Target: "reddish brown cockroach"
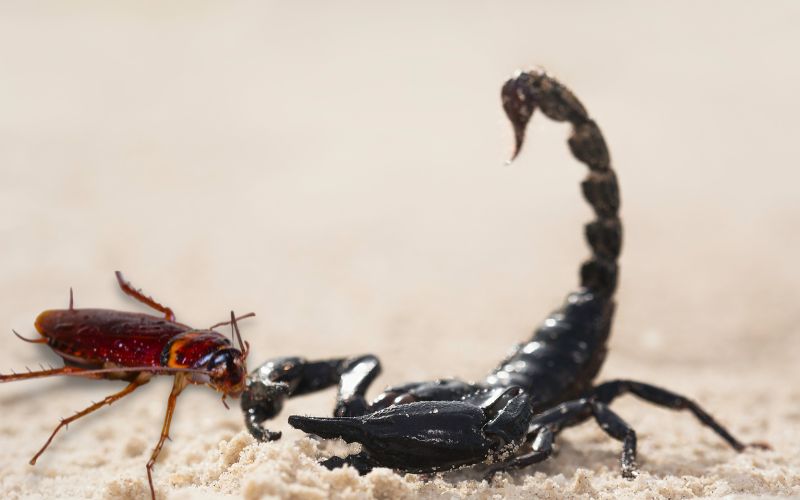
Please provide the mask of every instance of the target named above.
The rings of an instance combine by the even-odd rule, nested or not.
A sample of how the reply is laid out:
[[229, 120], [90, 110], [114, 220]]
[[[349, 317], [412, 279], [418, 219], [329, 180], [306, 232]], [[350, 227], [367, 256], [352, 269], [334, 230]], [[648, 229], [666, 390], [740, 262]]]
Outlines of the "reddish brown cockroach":
[[[27, 339], [14, 332], [19, 338], [28, 342], [46, 344], [65, 361], [65, 367], [0, 375], [0, 382], [6, 382], [60, 375], [102, 379], [124, 380], [129, 383], [124, 389], [61, 421], [43, 446], [30, 461], [31, 466], [47, 448], [59, 430], [76, 420], [131, 393], [155, 375], [172, 375], [174, 380], [160, 437], [146, 466], [151, 495], [156, 500], [152, 477], [152, 468], [168, 435], [177, 397], [189, 383], [206, 385], [222, 393], [223, 405], [227, 396], [238, 397], [245, 387], [246, 363], [249, 345], [242, 341], [236, 321], [254, 315], [253, 313], [236, 318], [232, 310], [230, 320], [201, 330], [176, 322], [173, 311], [135, 289], [116, 271], [116, 277], [123, 292], [163, 314], [163, 318], [146, 314], [102, 309], [74, 309], [71, 289], [69, 310], [45, 310], [35, 319], [35, 326], [42, 339]], [[212, 328], [231, 324], [239, 349], [233, 347], [232, 341]]]

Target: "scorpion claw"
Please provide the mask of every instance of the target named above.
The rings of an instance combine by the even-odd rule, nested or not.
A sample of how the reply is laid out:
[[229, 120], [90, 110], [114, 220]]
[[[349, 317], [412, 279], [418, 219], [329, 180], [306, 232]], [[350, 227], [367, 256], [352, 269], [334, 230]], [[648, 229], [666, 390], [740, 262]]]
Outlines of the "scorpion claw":
[[359, 442], [365, 437], [361, 430], [362, 425], [361, 418], [347, 417], [322, 417], [300, 416], [294, 415], [289, 417], [288, 421], [290, 425], [305, 432], [327, 439], [341, 438], [348, 442]]
[[488, 422], [484, 412], [474, 405], [455, 401], [439, 401], [435, 402], [415, 402], [393, 406], [367, 415], [356, 417], [326, 417], [289, 416], [289, 424], [298, 429], [325, 438], [341, 438], [348, 442], [359, 442], [372, 462], [388, 467], [411, 471], [423, 471], [445, 470], [460, 465], [479, 461], [491, 454], [497, 442], [484, 432], [482, 427]]
[[282, 383], [272, 383], [268, 384], [258, 381], [250, 381], [247, 389], [241, 396], [241, 407], [245, 415], [245, 422], [250, 432], [260, 442], [279, 440], [283, 434], [279, 431], [271, 431], [263, 427], [262, 423], [278, 414], [282, 408], [284, 400], [290, 393], [289, 385]]
[[271, 431], [261, 426], [259, 426], [256, 431], [250, 427], [250, 431], [258, 441], [263, 442], [267, 442], [280, 440], [282, 436], [282, 431]]

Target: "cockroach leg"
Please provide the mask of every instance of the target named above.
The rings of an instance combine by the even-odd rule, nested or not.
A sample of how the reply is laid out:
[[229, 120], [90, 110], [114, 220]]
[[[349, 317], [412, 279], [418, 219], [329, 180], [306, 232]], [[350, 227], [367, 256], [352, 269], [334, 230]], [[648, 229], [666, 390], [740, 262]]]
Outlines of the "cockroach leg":
[[152, 469], [161, 450], [165, 441], [169, 438], [169, 434], [170, 426], [176, 404], [177, 398], [188, 383], [186, 379], [185, 375], [180, 374], [175, 376], [172, 390], [168, 399], [167, 411], [165, 417], [160, 438], [151, 455], [146, 467], [152, 500], [155, 500], [155, 491], [152, 478]]
[[92, 376], [85, 373], [92, 370], [86, 370], [78, 367], [68, 366], [58, 368], [54, 368], [37, 371], [29, 371], [26, 373], [22, 373], [0, 374], [0, 383], [7, 382], [61, 375], [86, 376]]
[[149, 378], [154, 375], [164, 375], [187, 374], [193, 373], [207, 375], [210, 373], [204, 369], [142, 366], [138, 367], [120, 367], [89, 369], [73, 366], [66, 366], [59, 368], [53, 368], [43, 369], [39, 371], [32, 371], [28, 368], [26, 373], [19, 373], [13, 372], [9, 374], [0, 374], [0, 383], [53, 376], [65, 376], [80, 377], [98, 379], [109, 378], [109, 376], [113, 376], [117, 378], [124, 374], [136, 374], [140, 377], [145, 377]]
[[50, 445], [55, 436], [60, 430], [76, 420], [93, 412], [104, 406], [109, 405], [133, 392], [134, 390], [148, 381], [149, 377], [138, 377], [134, 381], [130, 382], [124, 389], [97, 402], [67, 418], [61, 420], [59, 424], [54, 430], [46, 442], [42, 447], [30, 460], [30, 465], [34, 465], [38, 459]]
[[175, 316], [173, 312], [170, 308], [159, 303], [152, 298], [147, 296], [140, 290], [134, 288], [131, 283], [124, 279], [120, 271], [115, 271], [115, 274], [118, 281], [119, 285], [123, 292], [137, 300], [164, 314], [167, 321], [175, 322]]

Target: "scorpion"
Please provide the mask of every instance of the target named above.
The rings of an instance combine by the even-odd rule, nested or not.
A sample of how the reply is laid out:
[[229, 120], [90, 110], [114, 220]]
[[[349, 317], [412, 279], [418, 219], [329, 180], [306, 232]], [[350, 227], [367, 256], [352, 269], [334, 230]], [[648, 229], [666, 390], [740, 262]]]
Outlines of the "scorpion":
[[301, 357], [284, 357], [268, 361], [249, 374], [241, 401], [248, 431], [261, 442], [279, 439], [282, 433], [270, 431], [261, 424], [280, 413], [285, 399], [338, 385], [333, 417], [289, 416], [289, 424], [311, 435], [361, 443], [361, 451], [343, 458], [335, 456], [319, 462], [329, 469], [350, 465], [362, 475], [379, 466], [411, 473], [434, 473], [482, 463], [488, 464], [487, 480], [497, 473], [520, 468], [546, 460], [553, 452], [555, 438], [562, 430], [593, 418], [606, 434], [622, 443], [621, 476], [630, 479], [637, 477], [637, 432], [609, 407], [616, 398], [629, 393], [658, 406], [690, 412], [739, 453], [748, 446], [766, 448], [764, 443], [743, 444], [695, 402], [683, 396], [655, 386], [631, 380], [617, 380], [593, 384], [607, 354], [607, 343], [613, 318], [623, 231], [619, 215], [620, 201], [618, 183], [602, 133], [579, 100], [567, 87], [541, 69], [516, 73], [501, 89], [502, 104], [514, 130], [515, 146], [511, 161], [520, 153], [529, 121], [537, 108], [551, 120], [570, 123], [572, 131], [567, 143], [574, 157], [590, 170], [582, 185], [582, 193], [597, 217], [585, 226], [585, 236], [592, 254], [580, 267], [580, 288], [568, 295], [562, 307], [550, 314], [527, 342], [518, 345], [484, 380], [471, 383], [449, 378], [389, 387], [369, 403], [365, 392], [381, 371], [380, 361], [372, 355], [309, 362]]

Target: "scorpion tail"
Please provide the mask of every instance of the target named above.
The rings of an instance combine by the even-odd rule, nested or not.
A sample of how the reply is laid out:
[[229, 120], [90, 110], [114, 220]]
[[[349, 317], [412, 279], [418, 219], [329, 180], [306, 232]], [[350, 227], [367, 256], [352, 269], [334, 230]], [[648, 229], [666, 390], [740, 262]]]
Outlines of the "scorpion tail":
[[574, 128], [568, 142], [571, 151], [576, 159], [587, 166], [590, 172], [582, 184], [583, 195], [596, 213], [596, 219], [585, 226], [585, 234], [593, 255], [581, 267], [581, 285], [593, 292], [610, 298], [616, 289], [618, 274], [617, 260], [621, 250], [622, 240], [622, 226], [618, 214], [620, 203], [619, 191], [616, 176], [611, 166], [609, 153], [601, 131], [572, 92], [555, 79], [539, 69], [526, 72], [518, 72], [504, 84], [501, 94], [504, 109], [513, 126], [515, 134], [515, 148], [511, 160], [517, 157], [523, 145], [527, 125], [537, 106], [550, 119], [560, 122], [569, 121]]

